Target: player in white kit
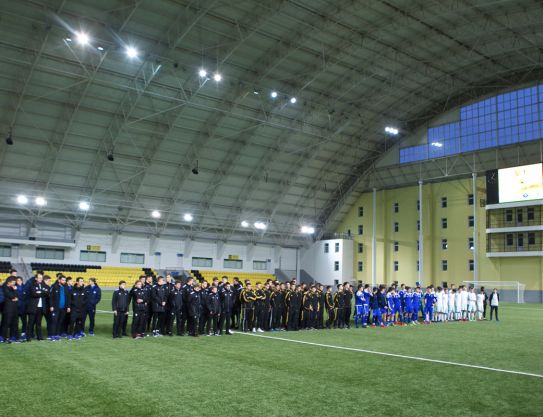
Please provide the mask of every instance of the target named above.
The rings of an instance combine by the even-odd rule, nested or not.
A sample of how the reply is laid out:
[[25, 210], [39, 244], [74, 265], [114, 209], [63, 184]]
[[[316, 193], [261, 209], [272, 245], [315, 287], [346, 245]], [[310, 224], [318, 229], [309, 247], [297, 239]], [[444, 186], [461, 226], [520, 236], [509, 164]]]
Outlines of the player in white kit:
[[462, 286], [458, 289], [460, 289], [461, 310], [461, 320], [466, 321], [468, 320], [468, 292], [465, 286]]
[[449, 311], [448, 302], [448, 288], [444, 288], [443, 291], [443, 301], [442, 299], [443, 308], [442, 317], [443, 317], [442, 321], [447, 321], [448, 319], [448, 309]]
[[443, 296], [442, 288], [438, 287], [436, 292], [435, 294], [436, 300], [435, 307], [435, 313], [437, 314], [434, 314], [433, 321], [442, 321], [443, 303], [442, 304]]
[[449, 320], [455, 320], [455, 298], [456, 290], [451, 288], [451, 289], [448, 294], [448, 305], [449, 307], [448, 312]]
[[483, 317], [484, 305], [485, 295], [484, 290], [481, 289], [479, 293], [477, 295], [477, 319], [482, 321]]
[[468, 298], [468, 309], [469, 321], [473, 321], [475, 320], [476, 308], [477, 296], [476, 296], [474, 288], [473, 287], [469, 289]]

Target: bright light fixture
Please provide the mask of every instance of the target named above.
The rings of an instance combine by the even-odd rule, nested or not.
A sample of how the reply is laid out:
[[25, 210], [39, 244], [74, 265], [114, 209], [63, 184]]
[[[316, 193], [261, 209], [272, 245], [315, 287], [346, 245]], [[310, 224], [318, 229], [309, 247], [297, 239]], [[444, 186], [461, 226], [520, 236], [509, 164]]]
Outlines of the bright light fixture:
[[385, 132], [390, 134], [393, 135], [398, 135], [399, 131], [397, 128], [389, 126], [388, 126], [386, 127], [385, 128]]
[[301, 233], [306, 234], [313, 234], [315, 231], [314, 227], [306, 226], [302, 226], [301, 229]]
[[278, 94], [276, 91], [272, 91], [270, 95], [271, 95], [271, 98], [277, 98]]
[[292, 97], [290, 100], [290, 103], [295, 104], [297, 101], [296, 97]]
[[17, 201], [18, 203], [23, 205], [28, 203], [28, 198], [24, 195], [18, 195], [17, 197]]
[[154, 210], [151, 212], [151, 216], [156, 219], [160, 218], [161, 216], [161, 215], [160, 211], [156, 210]]
[[207, 71], [204, 69], [200, 69], [199, 72], [199, 77], [204, 78], [207, 76]]
[[255, 222], [254, 225], [255, 228], [260, 230], [264, 230], [268, 227], [267, 226], [265, 223], [261, 222]]
[[90, 209], [90, 204], [86, 201], [81, 201], [79, 204], [80, 211], [81, 210], [86, 211]]
[[89, 35], [84, 32], [77, 32], [76, 35], [76, 39], [79, 44], [83, 46], [87, 45], [88, 44], [90, 40]]
[[214, 81], [219, 82], [222, 80], [222, 75], [219, 73], [215, 73], [213, 76]]
[[99, 46], [96, 48], [100, 51], [103, 51], [105, 49], [101, 46]]
[[64, 39], [66, 40], [64, 41], [68, 42], [72, 42], [72, 39], [69, 37], [68, 37]]
[[185, 221], [190, 222], [193, 220], [193, 215], [189, 213], [185, 213], [183, 217]]
[[136, 48], [132, 46], [128, 46], [125, 51], [127, 56], [132, 59], [137, 57], [138, 56], [138, 52]]
[[249, 227], [249, 223], [248, 222], [244, 220], [244, 221], [241, 222], [241, 226], [245, 228]]
[[432, 142], [431, 145], [432, 146], [440, 148], [443, 147], [443, 143], [441, 142]]
[[35, 202], [36, 205], [39, 206], [45, 206], [47, 203], [46, 199], [42, 197], [36, 197]]

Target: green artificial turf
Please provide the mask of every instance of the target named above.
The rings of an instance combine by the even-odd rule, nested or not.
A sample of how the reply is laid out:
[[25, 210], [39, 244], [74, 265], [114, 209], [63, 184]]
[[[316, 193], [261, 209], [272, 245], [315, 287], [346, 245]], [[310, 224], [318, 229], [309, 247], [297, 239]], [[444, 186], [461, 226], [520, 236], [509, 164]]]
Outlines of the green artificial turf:
[[[112, 314], [97, 314], [97, 335], [77, 341], [37, 342], [1, 346], [0, 394], [2, 415], [11, 416], [222, 416], [508, 416], [537, 416], [543, 414], [543, 378], [399, 358], [236, 334], [232, 336], [191, 338], [183, 337], [146, 338], [142, 340], [111, 339]], [[500, 306], [501, 322], [452, 323], [411, 327], [266, 333], [267, 336], [435, 359], [543, 375], [543, 305], [509, 305]], [[111, 293], [105, 291], [100, 309], [109, 309]]]

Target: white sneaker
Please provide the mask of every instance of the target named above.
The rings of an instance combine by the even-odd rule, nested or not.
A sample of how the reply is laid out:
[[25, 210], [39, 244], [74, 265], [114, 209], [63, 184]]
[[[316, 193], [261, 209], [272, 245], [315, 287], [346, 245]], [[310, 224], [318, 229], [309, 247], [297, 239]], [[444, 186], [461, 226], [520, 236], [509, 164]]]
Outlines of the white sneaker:
[[256, 329], [254, 327], [252, 330], [252, 333], [256, 333]]
[[265, 333], [264, 332], [261, 328], [258, 328], [257, 331], [261, 333]]

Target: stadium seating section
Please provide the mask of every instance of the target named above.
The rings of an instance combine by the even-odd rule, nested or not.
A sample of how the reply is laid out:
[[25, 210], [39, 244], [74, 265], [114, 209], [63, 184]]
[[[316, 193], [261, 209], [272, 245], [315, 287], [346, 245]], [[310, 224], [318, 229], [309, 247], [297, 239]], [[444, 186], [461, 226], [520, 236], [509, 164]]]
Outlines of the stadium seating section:
[[39, 264], [33, 263], [31, 265], [34, 272], [37, 270], [43, 270], [45, 274], [54, 278], [57, 272], [63, 272], [66, 276], [70, 276], [75, 279], [77, 277], [82, 277], [86, 280], [92, 277], [96, 278], [97, 282], [100, 287], [117, 287], [120, 280], [126, 280], [128, 287], [132, 286], [136, 279], [140, 276], [149, 272], [156, 274], [153, 270], [149, 268], [117, 267], [88, 265], [45, 264]]
[[12, 266], [10, 262], [8, 262], [2, 261], [4, 262], [0, 262], [0, 273], [9, 273], [12, 268]]
[[219, 278], [219, 280], [224, 276], [228, 277], [229, 282], [233, 282], [232, 281], [234, 277], [238, 277], [242, 283], [248, 280], [254, 285], [258, 282], [264, 283], [267, 279], [275, 279], [275, 275], [268, 273], [260, 273], [242, 272], [222, 271], [200, 270], [191, 270], [191, 275], [197, 279], [204, 279], [211, 283], [212, 279], [215, 277]]

